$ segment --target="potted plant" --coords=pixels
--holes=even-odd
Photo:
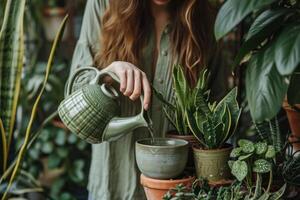
[[[287,99],[283,106],[287,113],[292,133],[290,138],[291,142],[299,141],[300,133],[299,126],[300,118],[299,114],[300,92],[299,88],[300,76],[300,41],[299,37],[300,33],[300,17],[299,12],[300,2],[293,0],[282,1],[278,0],[258,1],[252,4],[247,1],[231,0],[227,0],[221,8],[218,14],[215,25],[215,35],[217,40],[223,37],[249,15],[253,17],[246,20],[251,22],[249,30],[245,34],[244,40],[234,62],[234,67],[242,63],[247,63],[245,84],[248,103],[251,115],[254,122],[260,122],[271,119],[277,114],[281,107],[285,98]],[[299,149],[299,144],[294,143],[294,149]]]
[[[43,25],[45,33],[46,39],[49,41],[53,41],[56,33],[55,30],[57,30],[62,20],[67,13],[66,8],[65,10],[63,1],[55,0],[47,0],[46,3],[45,7],[43,9]],[[66,40],[69,35],[68,26],[66,26],[66,30],[63,35],[62,40],[62,41]]]
[[[193,106],[190,106],[186,111],[186,115],[189,126],[194,135],[198,141],[198,145],[193,147],[194,156],[197,175],[197,177],[203,177],[208,179],[211,183],[222,182],[226,183],[226,180],[230,178],[230,172],[227,163],[232,146],[226,143],[229,138],[233,135],[236,129],[241,112],[237,100],[237,88],[233,88],[218,104],[216,102],[210,103],[209,100],[209,90],[202,89],[198,90],[195,94],[191,94],[188,98],[193,102]],[[207,82],[207,74],[204,72],[200,82],[204,83]]]
[[[253,143],[252,141],[244,139],[238,140],[238,147],[234,148],[229,156],[233,159],[228,162],[231,169],[231,173],[240,181],[244,181],[249,193],[246,197],[248,199],[261,199],[265,200],[274,199],[280,199],[285,192],[286,184],[285,184],[276,192],[272,193],[271,189],[273,178],[273,160],[276,155],[275,147],[273,145],[269,145],[265,142],[261,142]],[[263,174],[269,173],[268,183],[266,189],[263,188]],[[256,175],[255,184],[254,183],[254,179],[253,175]]]
[[[187,166],[189,168],[194,168],[194,165],[192,147],[193,145],[197,144],[197,139],[196,139],[188,125],[188,122],[185,114],[187,109],[191,109],[194,105],[192,100],[195,95],[201,91],[207,90],[207,79],[205,80],[202,78],[208,76],[208,70],[203,70],[200,72],[198,81],[195,87],[193,88],[190,87],[188,82],[185,77],[184,73],[180,65],[173,65],[173,72],[172,76],[174,89],[174,99],[171,101],[167,101],[163,96],[163,95],[158,92],[153,88],[154,93],[157,97],[163,104],[163,109],[165,114],[169,120],[176,130],[170,131],[167,133],[167,137],[181,139],[185,140],[189,142],[189,156]],[[186,96],[189,95],[189,98]]]
[[[180,139],[166,138],[145,138],[137,141],[135,146],[136,158],[137,165],[141,172],[141,183],[143,186],[148,200],[162,199],[163,195],[171,188],[180,183],[188,186],[191,185],[195,177],[188,174],[183,173],[187,162],[188,154],[188,142],[184,140]]]

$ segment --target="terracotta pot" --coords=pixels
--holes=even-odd
[[[53,8],[46,7],[43,11],[43,25],[45,32],[46,39],[49,41],[53,41],[59,28],[61,23],[63,19],[67,13],[65,9],[61,7],[57,7]],[[68,24],[65,28],[64,35],[63,33],[62,41],[66,40],[68,36],[69,32],[69,29]]]
[[[198,144],[198,141],[194,135],[180,135],[174,131],[175,132],[171,132],[167,133],[167,137],[170,138],[181,139],[186,140],[189,144],[189,148],[188,159],[186,167],[188,169],[192,169],[192,171],[195,167],[193,155],[193,150],[192,148],[193,146]]]
[[[230,169],[227,162],[228,162],[231,150],[233,149],[232,145],[226,144],[225,148],[217,149],[207,150],[199,148],[200,147],[194,146],[193,148],[195,163],[197,177],[200,178],[200,177],[207,178],[213,186],[216,182],[217,185],[228,182],[228,180],[231,176]]]
[[[169,189],[175,188],[176,185],[181,184],[182,184],[188,187],[191,187],[192,183],[194,182],[195,178],[194,176],[181,179],[162,180],[150,178],[145,176],[142,173],[141,178],[141,184],[143,185],[147,200],[162,200],[163,197],[165,193],[167,193]]]
[[[296,143],[294,142],[300,141],[300,113],[292,108],[287,102],[286,99],[283,103],[283,108],[285,109],[289,123],[291,130],[292,133],[290,137],[289,136],[289,140],[292,144],[293,143],[294,150],[300,150],[300,143]],[[296,107],[299,108],[300,108],[300,104],[297,104]]]

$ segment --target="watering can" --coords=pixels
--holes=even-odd
[[[67,127],[70,130],[82,139],[93,144],[105,141],[114,141],[120,138],[124,135],[139,127],[148,127],[152,125],[152,122],[147,111],[145,111],[143,105],[143,95],[140,96],[141,106],[141,112],[135,116],[127,117],[119,117],[120,105],[118,100],[119,95],[115,88],[108,84],[101,83],[101,78],[107,75],[111,76],[116,82],[120,83],[119,78],[112,72],[105,69],[100,71],[94,67],[82,67],[76,71],[71,77],[67,86],[66,97],[59,105],[58,110],[59,115],[62,121]],[[96,76],[86,85],[76,91],[71,93],[74,82],[79,74],[84,71],[92,71]]]

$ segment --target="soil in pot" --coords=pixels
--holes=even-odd
[[[193,182],[194,182],[195,178],[194,176],[185,176],[180,178],[167,180],[163,180],[150,178],[142,174],[141,177],[141,184],[143,185],[147,200],[162,200],[163,197],[165,193],[167,193],[170,189],[175,188],[176,185],[181,184],[182,184],[188,187],[191,187]]]
[[[226,185],[230,183],[230,179],[231,175],[229,165],[228,167],[228,162],[231,150],[233,149],[232,145],[227,144],[223,147],[225,148],[208,150],[202,148],[198,146],[194,146],[193,148],[196,171],[196,173],[198,178],[202,177],[208,179],[211,185]]]
[[[167,137],[169,138],[182,139],[187,141],[189,146],[188,159],[186,167],[188,171],[194,171],[195,167],[193,154],[193,150],[192,148],[193,146],[198,144],[198,141],[194,135],[180,135],[176,132],[174,131],[170,131],[172,132],[167,133]]]

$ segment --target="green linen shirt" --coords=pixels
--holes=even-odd
[[[140,185],[139,178],[140,174],[135,161],[135,155],[134,146],[135,142],[138,138],[149,137],[148,132],[145,128],[139,128],[130,133],[125,135],[117,141],[113,142],[107,142],[92,145],[92,157],[89,178],[88,189],[93,200],[141,200],[145,199],[144,191]],[[101,32],[101,27],[100,20],[108,5],[108,0],[88,0],[83,20],[81,33],[74,52],[71,69],[71,74],[77,69],[84,66],[90,66],[94,64],[94,55],[101,49],[99,40]],[[147,47],[143,53],[143,57],[142,66],[138,66],[146,73],[149,80],[151,80],[154,87],[165,96],[165,98],[171,100],[173,96],[171,70],[172,64],[169,45],[169,40],[170,26],[166,26],[161,36],[160,45],[160,51],[158,56],[154,74],[152,74],[152,69],[153,51],[155,47],[154,34],[152,36]],[[154,135],[157,137],[164,137],[165,133],[172,128],[162,111],[162,104],[153,96],[150,111],[154,127]],[[139,109],[136,104],[124,97],[121,100],[121,114],[124,116],[130,116],[135,114]],[[87,83],[92,78],[90,73],[83,73],[77,78],[73,90]]]

